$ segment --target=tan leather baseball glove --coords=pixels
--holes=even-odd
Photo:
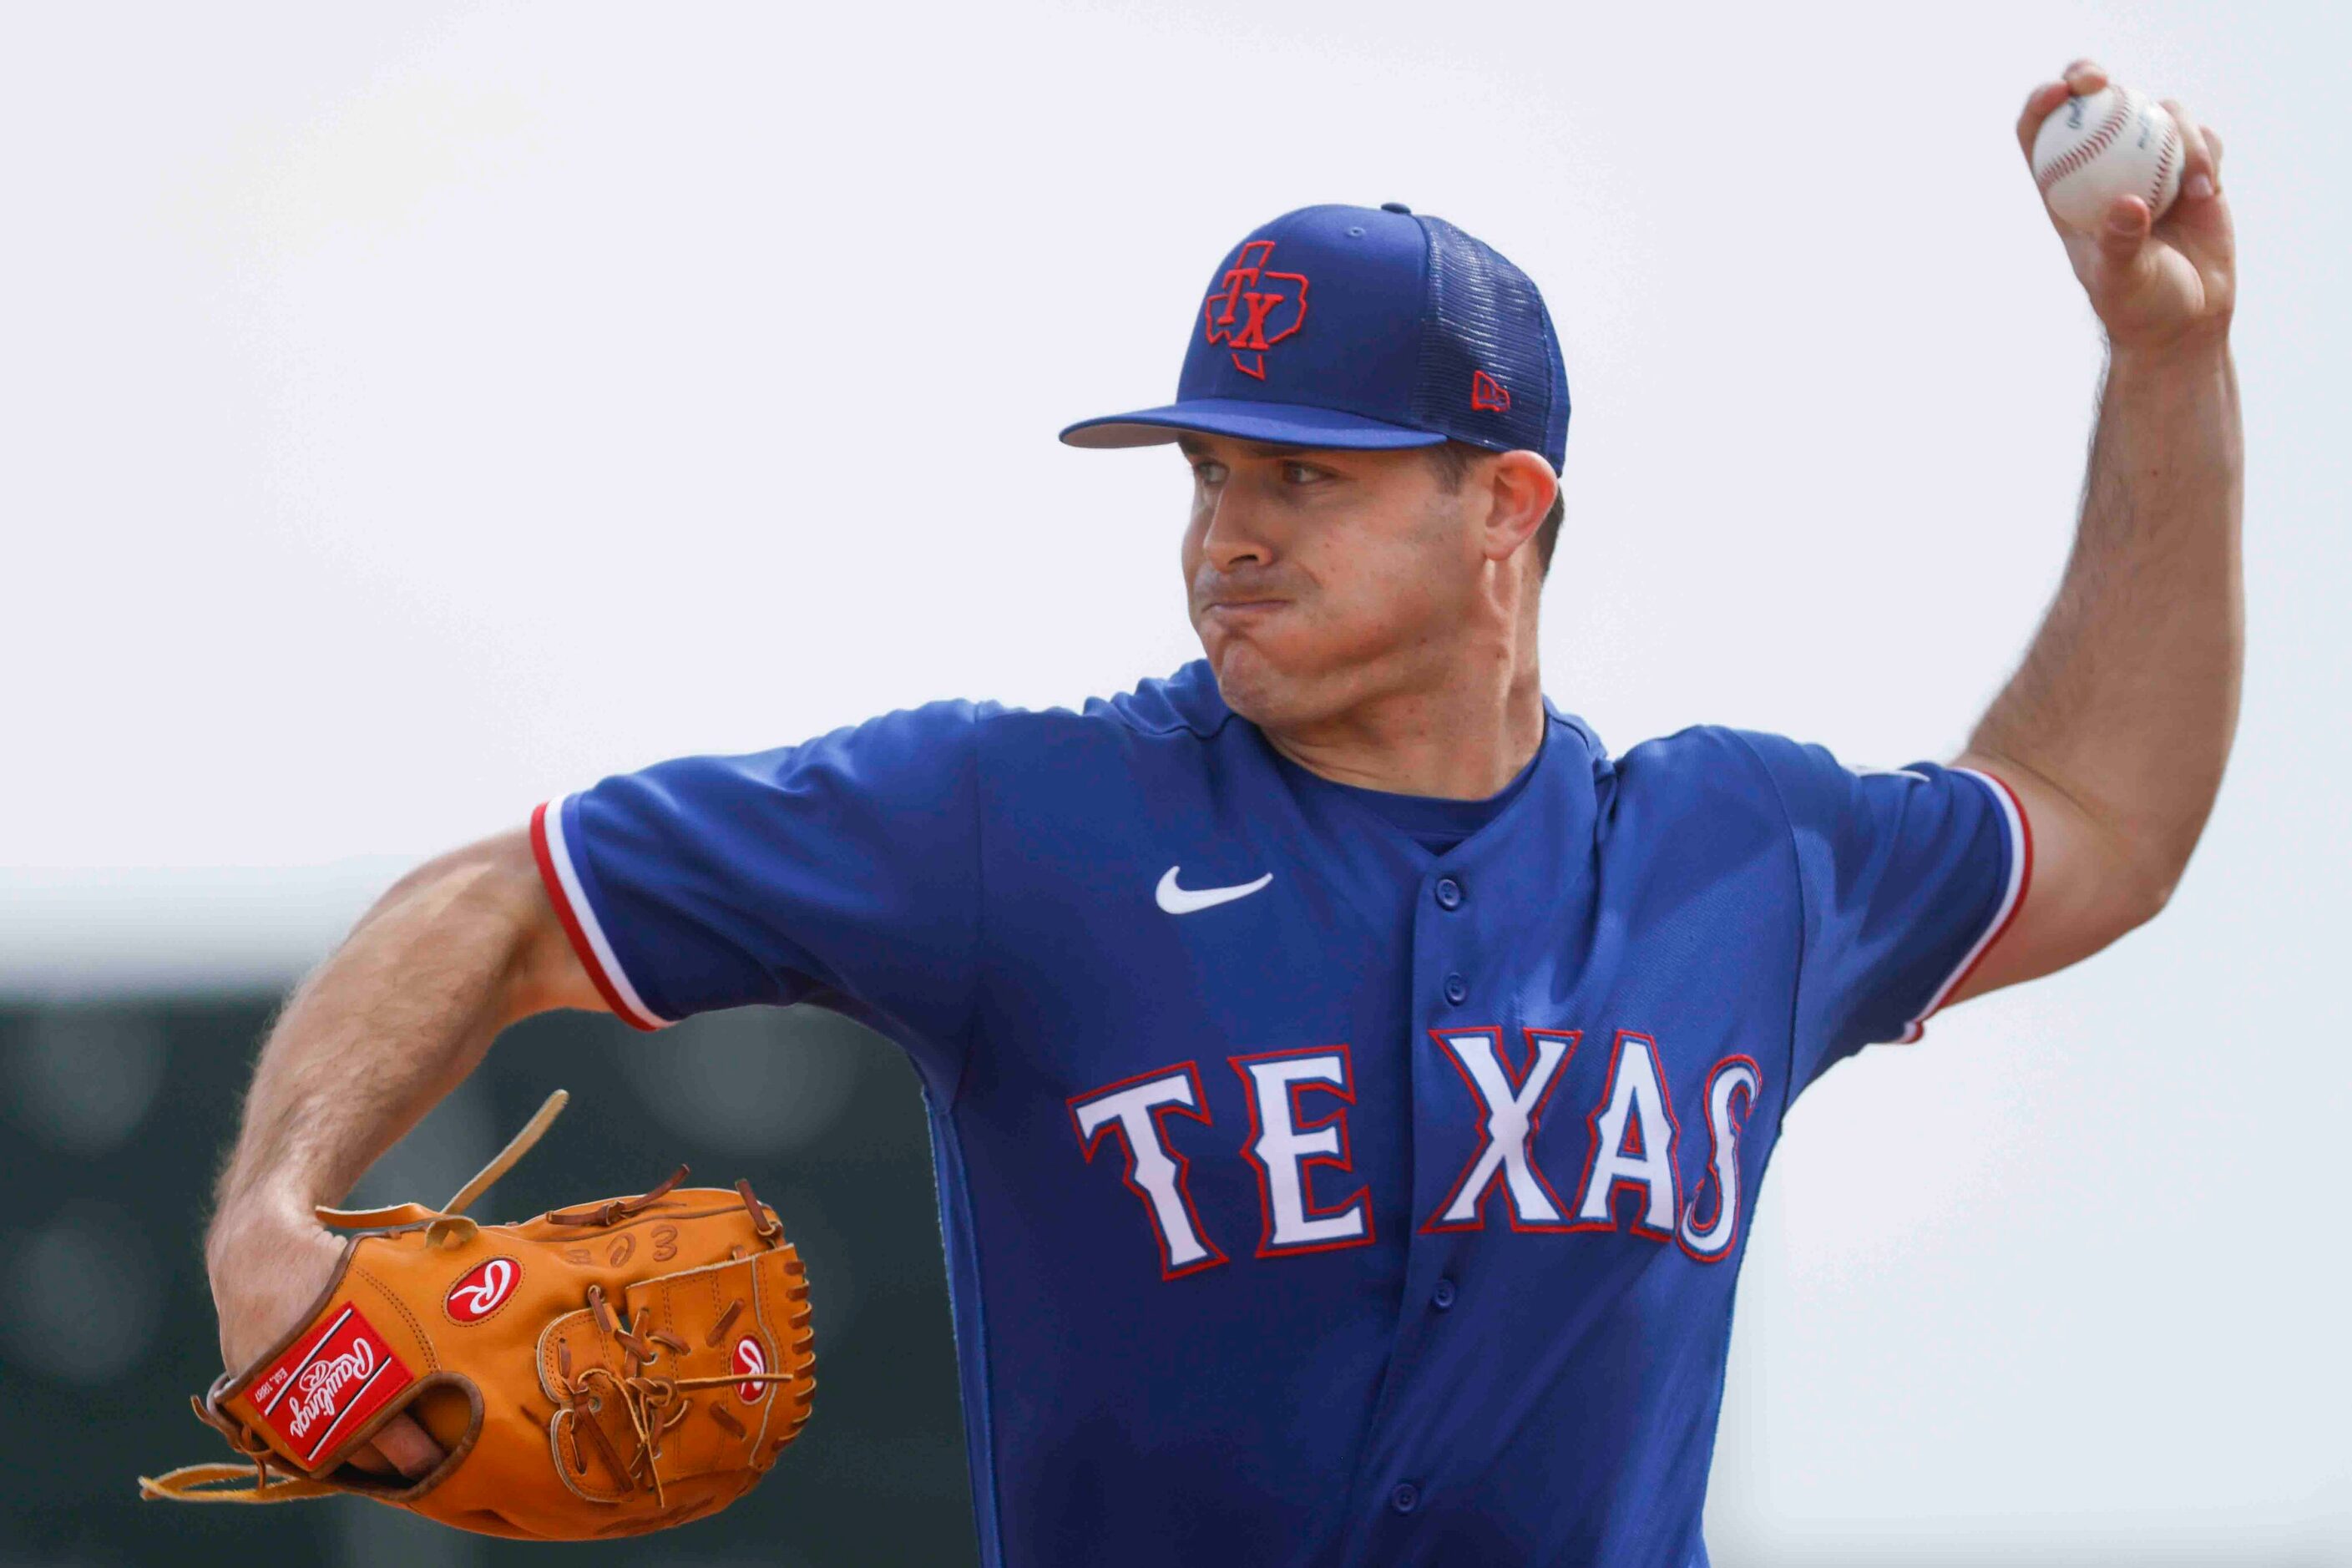
[[[319,1210],[321,1222],[352,1232],[338,1275],[301,1326],[253,1366],[225,1373],[194,1407],[247,1461],[194,1465],[140,1481],[142,1497],[184,1501],[268,1502],[354,1492],[470,1531],[522,1539],[576,1540],[645,1533],[718,1511],[750,1490],[808,1420],[814,1388],[805,1271],[775,1215],[741,1183],[733,1190],[681,1187],[685,1167],[650,1192],[505,1225],[477,1224],[462,1212],[534,1144],[566,1102],[559,1090],[498,1158],[440,1210],[412,1203],[373,1211]],[[377,1475],[349,1462],[380,1428],[403,1412],[424,1427],[446,1456],[420,1479]]]

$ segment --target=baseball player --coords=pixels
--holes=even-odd
[[[1266,223],[1221,258],[1194,308],[1176,400],[1068,427],[1074,447],[1177,446],[1189,473],[1182,578],[1203,658],[1075,712],[939,701],[770,752],[673,760],[543,805],[522,829],[433,861],[395,886],[290,1004],[263,1053],[207,1250],[232,1368],[302,1316],[338,1253],[312,1219],[525,1015],[604,1008],[646,1031],[715,1008],[813,1002],[860,1019],[906,1049],[921,1079],[934,1144],[982,1559],[988,1563],[1705,1563],[1700,1523],[1743,1244],[1787,1109],[1819,1075],[1873,1042],[1911,1042],[1937,1009],[2074,963],[2157,913],[2182,872],[2215,796],[2234,726],[2240,665],[2241,431],[2230,353],[2233,245],[2215,137],[2174,106],[2185,136],[2180,198],[2161,221],[2124,195],[2096,233],[2061,229],[2109,349],[2074,554],[2024,662],[1953,760],[1866,770],[1780,736],[1702,725],[1615,753],[1538,684],[1538,604],[1558,533],[1569,393],[1552,321],[1529,279],[1460,227],[1402,207],[1310,206]],[[451,1460],[395,1422],[373,1459],[425,1480]],[[2030,96],[2018,134],[2105,78],[2085,61]]]

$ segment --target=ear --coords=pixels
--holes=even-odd
[[[1489,503],[1484,526],[1485,553],[1489,560],[1504,561],[1534,537],[1555,500],[1559,481],[1548,460],[1535,451],[1520,449],[1500,454],[1484,467]]]

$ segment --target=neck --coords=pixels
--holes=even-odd
[[[1263,733],[1278,752],[1318,775],[1338,783],[1391,793],[1465,800],[1487,798],[1503,789],[1534,757],[1541,742],[1545,715],[1532,637],[1499,658],[1464,661],[1429,684],[1371,697],[1324,721]]]

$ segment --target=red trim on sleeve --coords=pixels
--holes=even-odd
[[[2015,922],[2030,896],[2034,863],[2033,841],[2030,819],[2021,797],[2004,780],[1986,770],[1978,770],[2000,788],[2018,816],[2022,863],[2016,897],[2005,916],[1976,956],[1953,984],[1952,991],[1958,992]]]
[[[598,957],[567,895],[554,861],[545,826],[545,816],[551,805],[560,809],[560,802],[542,803],[533,810],[530,821],[530,838],[536,865],[551,903],[572,950],[609,1010],[631,1026],[646,1033],[656,1032],[657,1026],[642,1019],[620,994]]]
[[[1961,989],[2015,922],[2030,894],[2033,866],[2033,844],[2030,820],[2021,798],[2007,783],[1988,770],[1973,767],[1969,770],[1996,784],[2015,812],[2019,828],[2018,852],[2021,860],[2015,897],[1993,931],[1984,939],[1966,965],[1948,982],[1928,1010],[1914,1022],[1906,1034],[1915,1042],[1928,1020],[1935,1016]]]

